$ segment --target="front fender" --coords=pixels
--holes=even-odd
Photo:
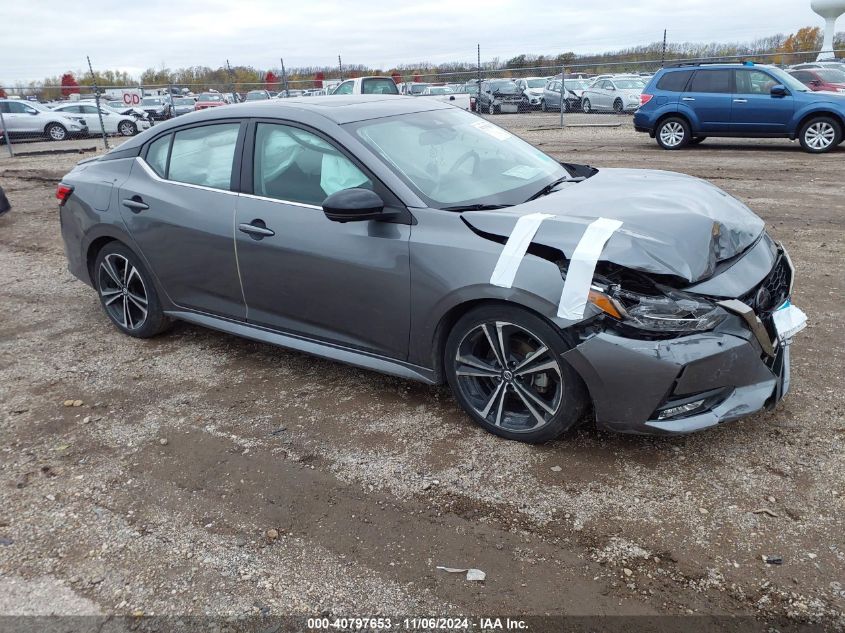
[[[801,121],[813,114],[828,115],[833,115],[838,119],[841,125],[845,128],[845,108],[842,104],[831,101],[816,101],[796,108],[790,124],[790,139],[796,139],[800,131],[799,128]],[[842,102],[845,103],[845,97]]]

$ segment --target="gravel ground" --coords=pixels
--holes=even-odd
[[[793,391],[775,410],[688,437],[667,439],[614,436],[586,428],[546,446],[528,446],[499,439],[477,428],[459,411],[447,389],[427,387],[183,324],[153,341],[131,340],[110,327],[93,291],[67,274],[53,195],[55,181],[80,155],[0,157],[0,180],[15,208],[0,220],[0,421],[4,439],[0,469],[0,613],[311,614],[697,614],[752,615],[764,622],[784,617],[845,629],[845,433],[843,291],[845,240],[842,152],[810,157],[789,141],[710,141],[683,152],[663,152],[649,139],[625,127],[551,129],[558,115],[498,116],[493,119],[566,161],[675,170],[708,179],[748,203],[789,250],[798,271],[794,298],[811,322],[793,345]],[[488,576],[480,583],[434,569],[438,565],[481,568]],[[782,556],[783,565],[765,564],[765,556]]]

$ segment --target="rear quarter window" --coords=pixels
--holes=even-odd
[[[656,85],[658,90],[673,92],[683,92],[692,74],[692,70],[687,70],[685,71],[678,71],[668,72],[661,77]]]

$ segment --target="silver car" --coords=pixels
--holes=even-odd
[[[603,428],[632,433],[688,433],[753,413],[780,400],[789,388],[789,343],[804,324],[802,312],[789,302],[794,270],[785,251],[766,234],[763,221],[740,202],[705,181],[663,171],[603,169],[559,162],[484,118],[433,100],[379,95],[255,102],[199,112],[159,124],[102,156],[81,162],[59,183],[60,223],[70,272],[95,289],[106,315],[120,331],[140,339],[157,335],[176,319],[429,384],[448,383],[465,412],[486,430],[510,439],[539,443],[559,436],[588,416]]]
[[[639,78],[622,78],[614,77],[599,79],[582,92],[582,109],[585,113],[596,112],[632,112],[640,106],[640,96],[645,86]]]
[[[0,110],[3,114],[3,123],[10,138],[37,138],[41,137],[56,141],[60,141],[73,137],[87,136],[89,132],[86,121],[79,115],[56,113],[40,103],[13,99],[0,99]]]

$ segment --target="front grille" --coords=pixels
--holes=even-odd
[[[745,303],[754,309],[755,313],[764,321],[779,307],[788,299],[792,280],[792,269],[786,254],[780,253],[775,265],[764,280],[741,299]]]

